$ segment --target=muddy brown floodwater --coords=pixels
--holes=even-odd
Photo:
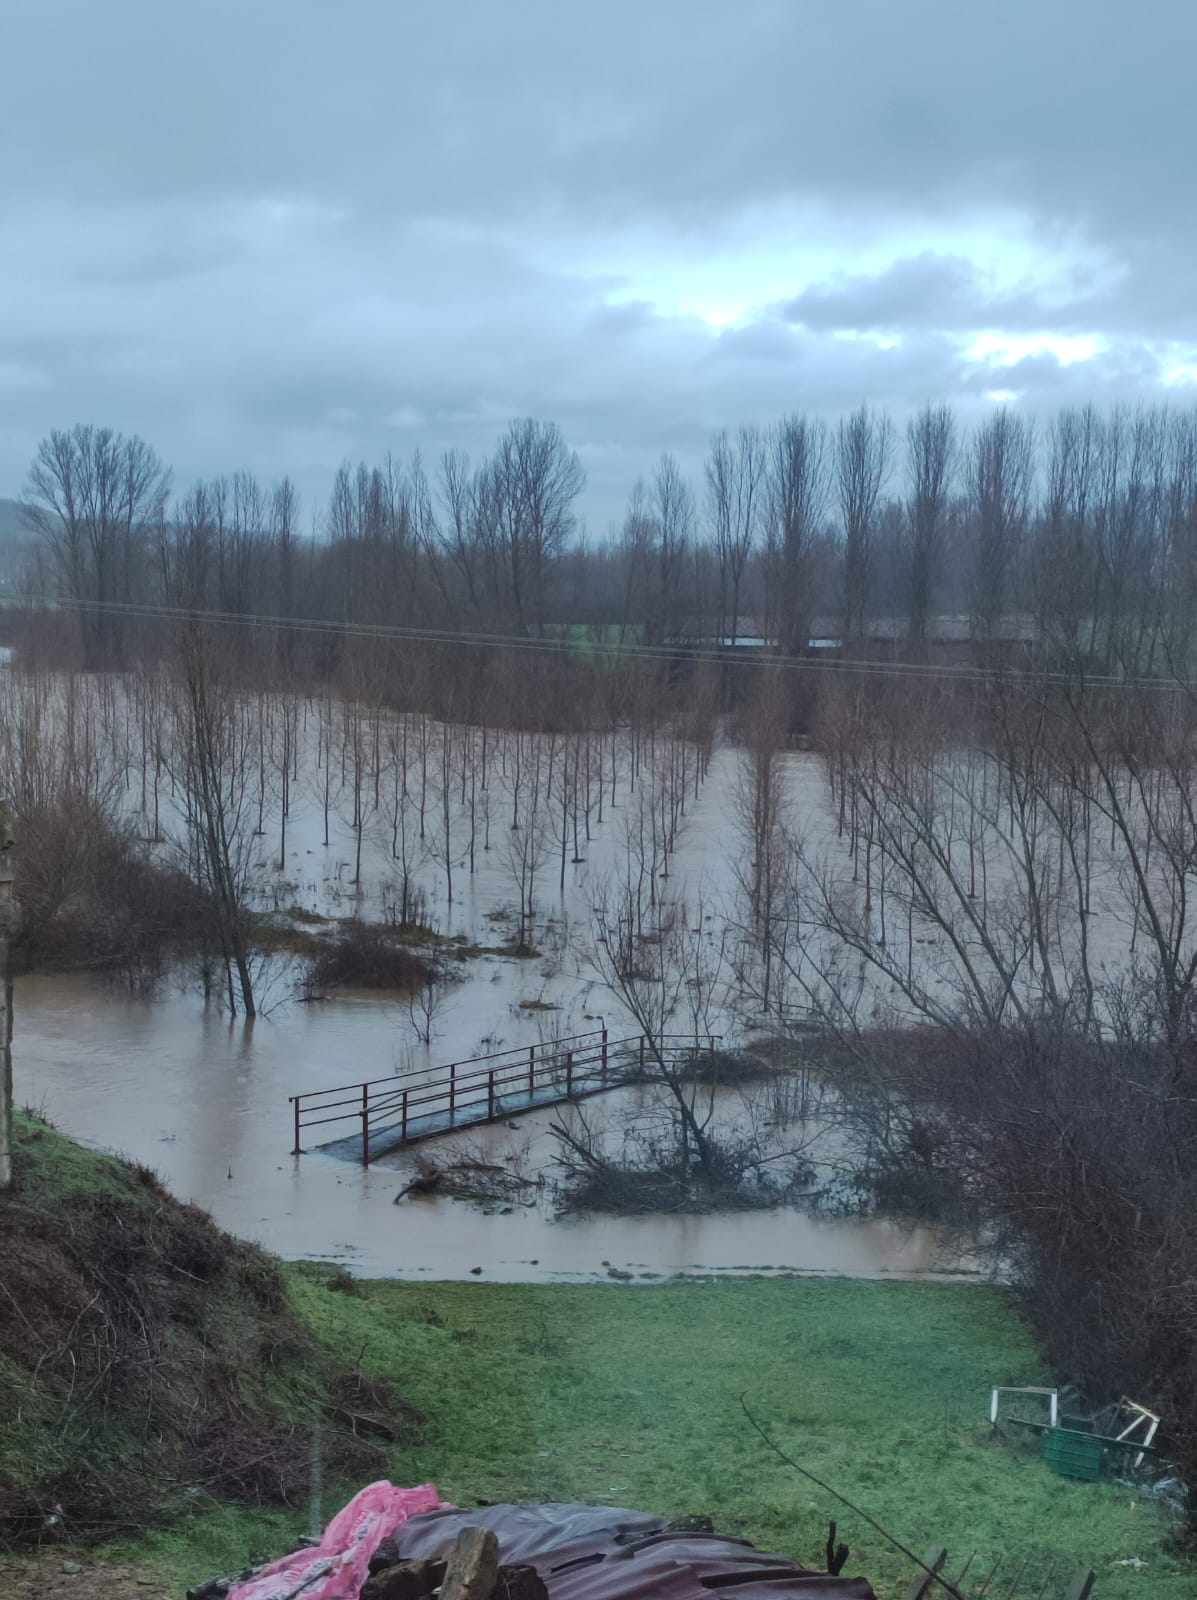
[[[586,1281],[616,1271],[654,1278],[681,1273],[802,1272],[876,1277],[973,1276],[948,1239],[934,1230],[869,1219],[815,1220],[794,1209],[700,1216],[594,1217],[555,1221],[544,1207],[493,1215],[451,1199],[392,1201],[411,1173],[404,1158],[369,1169],[316,1151],[293,1157],[287,1098],[294,1092],[383,1075],[404,1059],[399,1005],[374,998],[305,1006],[287,1003],[249,1027],[205,1008],[196,994],[172,991],[152,1001],[128,998],[85,977],[23,977],[16,986],[14,1065],[17,1102],[41,1111],[68,1135],[152,1165],[177,1195],[203,1206],[225,1228],[287,1257],[341,1261],[358,1275],[452,1280],[474,1274],[500,1281]],[[453,1043],[477,1038],[479,993],[519,995],[518,963],[483,957],[447,1002],[441,1058],[452,1059]],[[544,1122],[532,1117],[477,1133],[474,1144],[491,1159],[544,1144]]]
[[[174,1192],[207,1208],[223,1226],[287,1256],[339,1260],[360,1274],[452,1278],[481,1271],[504,1280],[587,1279],[611,1271],[656,1277],[682,1272],[796,1271],[877,1276],[971,1275],[945,1235],[877,1220],[817,1220],[792,1209],[734,1214],[554,1220],[548,1204],[491,1215],[449,1199],[390,1203],[410,1174],[410,1162],[380,1163],[368,1171],[324,1152],[293,1158],[288,1096],[566,1037],[606,1025],[617,1036],[638,1031],[600,980],[590,944],[594,905],[623,872],[643,817],[647,768],[633,792],[624,751],[616,801],[593,817],[576,859],[546,860],[535,888],[534,958],[520,962],[494,953],[461,962],[458,981],[439,990],[433,1048],[419,1045],[401,1004],[381,998],[337,998],[309,1007],[285,1000],[285,980],[258,992],[266,1011],[251,1028],[204,1007],[198,993],[174,989],[151,1001],[131,999],[82,977],[26,978],[16,988],[14,1066],[18,1096],[77,1138],[127,1153],[159,1170]],[[266,804],[256,872],[258,905],[321,919],[380,916],[396,894],[395,841],[379,808],[356,839],[340,795],[327,816],[315,763],[318,727],[305,702],[283,863],[277,805]],[[504,762],[494,753],[478,850],[467,856],[465,813],[456,816],[453,880],[423,848],[417,875],[428,921],[446,937],[495,952],[513,936],[515,890],[507,848],[514,803],[504,791]],[[736,818],[741,753],[725,743],[716,749],[706,780],[688,802],[686,824],[670,862],[670,885],[711,950],[720,949],[738,893],[736,863],[745,846]],[[819,756],[793,751],[780,761],[786,793],[809,857],[851,867]],[[887,1015],[902,1015],[898,990],[841,959],[812,927],[801,934],[820,972],[844,978]],[[932,930],[911,943],[911,958],[930,987],[944,980],[942,943]],[[741,1022],[726,990],[700,1019],[678,1021],[733,1040]],[[490,1159],[505,1158],[505,1144],[544,1135],[535,1117],[477,1138]],[[140,785],[134,780],[125,797],[135,824]],[[164,826],[179,828],[164,790]],[[542,1136],[533,1156],[543,1163],[552,1154]]]

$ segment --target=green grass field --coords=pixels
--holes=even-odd
[[[527,1497],[607,1502],[671,1514],[710,1512],[720,1529],[818,1564],[830,1515],[854,1552],[848,1569],[869,1576],[881,1596],[899,1593],[912,1568],[870,1528],[781,1463],[751,1430],[740,1407],[741,1393],[780,1445],[920,1552],[943,1543],[952,1553],[1057,1552],[1098,1569],[1097,1600],[1152,1594],[1152,1600],[1187,1600],[1197,1592],[1197,1568],[1167,1553],[1170,1526],[1155,1505],[1119,1486],[1074,1484],[1051,1475],[1037,1457],[991,1441],[986,1415],[991,1384],[1043,1381],[1046,1375],[1005,1294],[973,1286],[814,1280],[685,1282],[666,1286],[549,1287],[373,1283],[356,1295],[335,1291],[315,1272],[292,1270],[293,1296],[303,1316],[342,1352],[391,1377],[429,1419],[419,1443],[397,1452],[392,1473],[398,1482],[432,1481],[459,1503]],[[193,1578],[244,1558],[248,1519],[227,1512],[178,1535],[153,1539],[146,1551]],[[274,1517],[256,1529],[261,1546],[277,1538],[287,1519]],[[1141,1571],[1114,1565],[1137,1556]]]

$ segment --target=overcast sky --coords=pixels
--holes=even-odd
[[[321,508],[338,461],[458,447],[481,455],[513,415],[557,419],[587,468],[586,521],[603,536],[637,477],[668,447],[696,477],[711,430],[803,409],[833,416],[865,400],[903,415],[927,399],[953,401],[972,418],[996,402],[1046,415],[1064,401],[1197,397],[1194,1],[975,0],[628,0],[417,4],[375,0],[2,0],[0,29],[0,494],[19,492],[36,442],[50,428],[88,420],[143,434],[174,467],[176,483],[237,466],[298,479],[308,519]]]

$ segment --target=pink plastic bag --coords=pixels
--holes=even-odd
[[[276,1561],[228,1591],[228,1600],[357,1600],[368,1573],[370,1560],[382,1540],[411,1516],[441,1508],[438,1492],[431,1483],[411,1489],[398,1488],[384,1480],[363,1488],[328,1524],[318,1547],[296,1551]]]

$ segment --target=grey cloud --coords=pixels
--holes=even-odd
[[[1159,219],[1182,195],[1193,126],[1189,70],[1197,18],[1185,0],[1145,0],[1131,27],[1105,18],[1084,0],[1015,0],[988,10],[948,0],[851,0],[819,8],[765,0],[732,11],[717,0],[614,0],[604,7],[562,7],[553,0],[526,0],[517,8],[470,0],[452,6],[360,0],[348,11],[314,0],[217,0],[182,13],[151,0],[123,0],[118,12],[81,0],[9,0],[6,33],[12,71],[3,105],[2,175],[11,188],[94,200],[307,193],[390,214],[499,216],[540,212],[577,222],[644,214],[694,220],[795,191],[824,194],[851,208],[1025,204],[1105,230],[1110,222]]]
[[[877,276],[854,275],[813,286],[778,308],[782,318],[816,330],[896,330],[910,327],[967,330],[996,325],[1005,329],[1042,328],[1047,314],[1041,301],[1029,293],[996,295],[986,290],[976,265],[966,257],[924,252],[898,260]],[[1078,309],[1073,306],[1063,317],[1069,326]],[[1058,326],[1061,320],[1058,312],[1049,319]]]
[[[635,334],[647,328],[656,318],[656,313],[651,303],[641,300],[614,303],[599,307],[589,317],[589,326],[598,334],[619,337]]]
[[[744,327],[732,328],[719,333],[708,358],[716,362],[753,361],[792,361],[796,348],[793,332],[780,323],[772,320],[757,320]]]
[[[176,467],[178,479],[244,464],[268,477],[292,470],[313,507],[341,457],[454,446],[481,453],[513,414],[554,416],[579,448],[589,471],[586,516],[602,532],[662,448],[672,448],[696,476],[711,428],[803,408],[832,413],[866,399],[904,415],[927,398],[956,401],[971,418],[996,388],[1018,390],[1021,406],[1161,396],[1160,362],[1197,340],[1191,277],[1197,215],[1185,202],[1195,120],[1188,79],[1197,15],[1185,1],[1146,0],[1126,27],[1076,0],[1017,0],[990,12],[952,0],[845,0],[832,7],[763,0],[735,9],[707,0],[569,7],[550,0],[327,4],[322,0],[213,0],[196,10],[145,0],[9,0],[5,9],[6,93],[0,101],[0,494],[18,489],[38,438],[51,426],[91,419],[144,433]],[[746,270],[775,252],[780,285],[732,326],[707,326],[669,280],[681,268],[696,279],[733,244]],[[988,329],[1101,333],[1108,348],[1070,368],[1043,354],[1006,367],[967,360],[967,334]],[[1052,270],[1022,281],[1000,258],[1007,230]]]

